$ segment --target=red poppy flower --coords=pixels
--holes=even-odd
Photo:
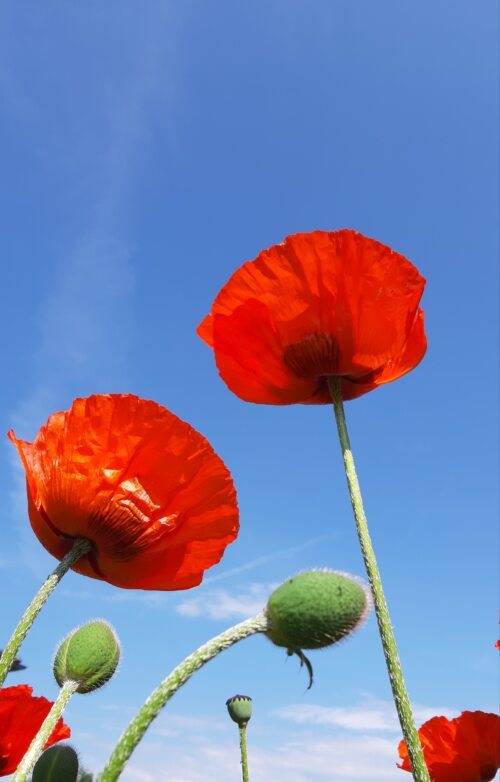
[[[95,395],[85,399],[76,399],[69,410],[52,415],[38,433],[33,443],[17,440],[11,431],[8,436],[16,445],[27,474],[29,517],[35,534],[49,552],[61,560],[69,550],[75,538],[86,538],[94,544],[91,552],[72,566],[77,572],[121,587],[161,590],[187,589],[200,583],[205,570],[219,561],[226,546],[236,538],[238,527],[238,511],[235,491],[229,471],[203,436],[160,405],[131,395]]]
[[[14,772],[27,750],[49,712],[53,704],[44,697],[33,697],[31,686],[23,685],[0,689],[0,776],[5,776]],[[71,732],[68,726],[60,718],[44,748],[46,748],[62,740],[70,737]]]
[[[213,348],[219,373],[231,391],[246,401],[273,404],[310,403],[331,403],[326,377],[341,377],[343,399],[351,399],[398,378],[417,366],[426,351],[423,311],[417,308],[426,282],[410,262],[386,246],[351,230],[332,232],[317,231],[288,236],[283,243],[262,251],[253,262],[244,263],[220,291],[209,314],[198,327],[198,335]]]
[[[500,764],[500,716],[479,711],[473,712],[466,711],[452,721],[440,716],[430,719],[419,730],[419,735],[423,748],[425,760],[433,782],[488,782],[494,779]],[[398,747],[399,756],[404,761],[399,767],[407,771],[411,770],[405,743],[403,740]]]

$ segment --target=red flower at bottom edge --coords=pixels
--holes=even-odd
[[[30,685],[19,685],[11,687],[0,689],[0,776],[5,776],[13,773],[16,769],[50,710],[53,704],[44,697],[34,697]],[[71,731],[61,718],[58,722],[44,748],[71,736]]]
[[[500,716],[479,711],[473,712],[466,711],[452,721],[442,716],[435,717],[426,722],[418,731],[423,748],[425,760],[429,770],[432,782],[489,782],[494,779],[500,766]],[[398,767],[411,772],[405,741],[401,741],[398,748],[399,755],[403,762]]]

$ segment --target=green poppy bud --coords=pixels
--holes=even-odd
[[[61,686],[69,679],[79,683],[76,693],[87,693],[99,688],[112,677],[118,665],[120,654],[120,644],[114,629],[107,623],[101,620],[96,620],[80,627],[71,632],[60,645],[55,656],[53,668],[57,683]]]
[[[232,720],[241,726],[246,725],[250,719],[252,714],[252,699],[248,696],[240,695],[236,695],[226,700],[226,705],[230,716]]]
[[[291,653],[297,653],[304,649],[317,649],[330,646],[358,628],[363,622],[371,606],[371,601],[367,588],[355,577],[325,569],[301,573],[286,581],[273,592],[268,601],[266,611],[269,622],[269,629],[265,633],[275,645],[286,648]]]
[[[77,782],[79,766],[77,753],[71,746],[58,744],[50,747],[40,756],[34,767],[32,775],[31,782]]]

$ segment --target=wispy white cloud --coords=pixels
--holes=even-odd
[[[173,604],[173,596],[171,593],[142,590],[116,590],[115,589],[105,594],[99,593],[99,600],[109,604],[138,603],[153,608],[158,608],[171,607]],[[61,597],[71,600],[94,601],[96,598],[96,593],[88,589],[74,589],[61,586],[58,592]]]
[[[121,79],[117,81],[113,68],[106,70],[93,95],[93,104],[86,108],[86,115],[92,115],[97,137],[90,133],[91,145],[82,130],[77,150],[86,150],[79,162],[82,171],[71,171],[72,180],[80,173],[84,178],[91,169],[96,174],[90,179],[93,183],[84,203],[78,202],[79,215],[74,224],[86,226],[69,246],[59,248],[60,259],[42,294],[37,319],[38,342],[33,344],[34,370],[29,393],[19,404],[12,416],[13,422],[27,436],[32,435],[65,394],[80,385],[97,383],[101,388],[125,380],[131,339],[134,285],[133,250],[123,218],[124,207],[139,163],[143,158],[150,131],[151,108],[161,83],[163,98],[165,81],[163,63],[170,42],[163,33],[167,25],[167,11],[159,3],[141,16],[140,32],[128,37],[130,62],[125,62]],[[45,106],[35,106],[49,119]],[[71,10],[64,14],[71,28]],[[38,104],[38,96],[30,95],[34,104]],[[74,120],[79,122],[82,114],[78,111]]]
[[[310,712],[295,705],[270,713],[271,723],[263,713],[250,723],[248,734],[250,770],[253,782],[334,782],[359,782],[406,779],[396,766],[400,732],[391,702],[365,695],[361,702],[339,709],[314,706]],[[167,711],[158,717],[127,765],[122,777],[125,782],[154,782],[164,779],[186,782],[218,782],[239,777],[239,756],[237,732],[233,722],[204,714],[186,716]],[[102,767],[112,748],[114,742],[106,742],[102,733],[93,741],[83,742],[89,745],[88,761],[82,746],[82,762],[93,763],[96,771]],[[416,706],[415,711],[418,722],[440,713],[451,715],[451,709]],[[284,718],[281,724],[276,722],[276,716]]]
[[[309,735],[297,736],[295,740],[277,742],[275,747],[269,748],[259,745],[249,729],[249,762],[251,779],[258,782],[313,782],[366,782],[370,780],[402,780],[401,773],[396,767],[397,743],[390,739],[364,735],[357,736],[345,735],[324,739],[317,739]],[[218,782],[222,779],[235,779],[241,773],[236,731],[233,741],[216,743],[212,740],[194,741],[182,748],[176,745],[177,752],[169,752],[168,743],[147,741],[141,749],[141,759],[134,759],[126,769],[123,775],[124,782],[156,782],[160,779],[176,780],[180,782]]]
[[[176,611],[181,615],[193,617],[204,616],[216,620],[227,618],[246,618],[260,611],[265,605],[270,594],[278,585],[277,583],[270,584],[254,583],[244,586],[237,590],[211,589],[211,585],[222,580],[230,579],[274,561],[285,559],[332,538],[335,534],[328,534],[311,538],[299,544],[272,552],[263,556],[255,558],[241,565],[214,576],[207,577],[196,591],[196,595],[182,600],[176,607]]]
[[[366,697],[363,702],[344,708],[293,706],[273,713],[308,730],[275,731],[272,749],[263,742],[262,733],[249,729],[249,751],[251,778],[256,782],[325,782],[366,782],[370,780],[403,780],[402,772],[396,766],[400,731],[392,702]],[[239,766],[238,740],[213,742],[197,732],[197,726],[193,723],[188,740],[180,746],[178,736],[171,736],[168,731],[157,734],[166,739],[164,743],[148,740],[123,775],[124,782],[152,782],[163,777],[190,782],[217,782],[221,779],[236,778]],[[450,709],[415,706],[417,721],[422,721],[435,714],[452,714]],[[168,740],[175,737],[177,753],[170,753]],[[320,724],[326,729],[318,733]]]
[[[104,602],[111,603],[120,603],[139,602],[154,607],[163,607],[168,604],[171,598],[170,593],[150,591],[120,590],[112,593],[103,597]]]
[[[281,708],[275,711],[276,716],[297,724],[315,726],[319,725],[335,727],[351,731],[371,731],[400,733],[401,731],[394,705],[391,701],[378,700],[369,698],[358,704],[348,707],[333,707],[311,704],[297,704]],[[417,722],[421,723],[436,715],[453,716],[453,711],[445,707],[426,707],[415,705],[414,712]]]
[[[242,619],[253,616],[261,610],[265,605],[269,596],[277,584],[264,584],[254,583],[243,589],[233,590],[217,589],[200,593],[185,599],[176,606],[176,611],[183,616],[194,617],[203,616],[214,620],[227,619]]]
[[[415,719],[418,725],[420,725],[435,716],[443,716],[449,719],[459,716],[459,711],[446,707],[441,706],[437,707],[428,707],[415,704],[414,703],[413,708]]]
[[[223,731],[227,730],[231,727],[227,721],[222,721],[207,717],[194,717],[173,713],[169,713],[161,716],[157,723],[151,729],[151,734],[166,737],[184,735],[192,735],[197,732],[216,731]]]
[[[129,360],[133,341],[134,253],[123,218],[125,202],[150,134],[151,110],[161,84],[161,97],[165,98],[165,55],[173,48],[165,33],[170,9],[156,2],[140,19],[140,32],[129,36],[127,54],[119,79],[114,82],[115,74],[106,72],[90,96],[94,103],[86,107],[86,115],[92,115],[96,128],[87,139],[78,124],[70,130],[79,137],[77,161],[81,171],[69,166],[65,174],[69,180],[86,179],[90,169],[92,186],[84,203],[78,203],[78,216],[74,224],[84,226],[71,245],[58,248],[60,259],[41,294],[34,330],[38,338],[29,346],[33,357],[33,371],[25,386],[30,390],[11,413],[10,420],[18,435],[30,439],[50,413],[68,406],[74,396],[95,391],[125,390],[129,379]],[[27,525],[19,526],[21,560],[37,578],[47,571],[47,562]],[[14,479],[11,495],[14,518],[26,518],[26,498],[24,476],[18,460],[12,450]],[[49,123],[52,117],[27,82],[23,86],[24,104]],[[12,65],[6,55],[2,61],[1,80],[4,87],[16,78],[15,58]],[[73,29],[72,11],[66,9],[63,20]],[[9,104],[11,112],[17,112],[19,105]],[[77,124],[82,115],[79,110],[75,115]],[[11,47],[9,56],[18,57]],[[40,23],[49,23],[44,16]]]
[[[126,364],[132,329],[131,316],[134,284],[130,248],[117,237],[108,236],[98,230],[90,230],[67,254],[45,300],[41,302],[38,317],[39,342],[34,351],[34,378],[28,395],[21,400],[11,416],[12,424],[19,434],[29,439],[52,411],[74,395],[74,390],[96,382],[101,390],[119,381],[127,375]]]
[[[330,534],[314,537],[294,546],[278,550],[251,560],[237,567],[225,571],[225,572],[209,577],[204,580],[203,585],[209,585],[218,581],[226,579],[277,560],[290,557],[308,548],[313,547],[327,540],[337,537],[337,533],[330,533]]]
[[[40,341],[34,352],[34,371],[29,393],[22,399],[11,415],[11,422],[18,435],[27,439],[31,438],[50,413],[69,405],[79,390],[108,391],[125,379],[129,344],[132,337],[131,307],[133,296],[133,277],[130,249],[117,238],[109,238],[98,232],[89,232],[68,255],[48,296],[41,304],[39,319]],[[19,525],[23,562],[38,579],[46,572],[47,562],[27,524]],[[13,469],[11,500],[15,518],[26,518],[27,506],[24,471],[13,448],[9,456]]]

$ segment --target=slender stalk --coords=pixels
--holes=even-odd
[[[66,706],[79,685],[79,682],[68,680],[63,685],[56,700],[20,763],[11,782],[25,782],[36,761],[43,750]]]
[[[413,777],[416,782],[430,782],[429,776],[406,689],[394,634],[382,585],[380,574],[369,532],[347,428],[339,378],[330,378],[328,382],[332,398],[351,502],[364,561],[373,596],[375,610],[390,681],[397,712],[408,751]]]
[[[241,755],[242,776],[243,782],[249,782],[248,761],[247,750],[246,735],[246,731],[247,725],[243,724],[239,726],[240,745]]]
[[[175,693],[196,671],[221,652],[238,642],[256,633],[264,632],[267,628],[267,618],[263,612],[226,630],[206,643],[190,655],[172,671],[150,695],[131,722],[122,735],[99,778],[99,782],[115,782],[119,777],[127,761],[150,725],[160,711]]]
[[[75,540],[74,545],[51,574],[47,578],[24,613],[6,646],[0,658],[0,687],[2,686],[7,675],[10,670],[19,649],[37,616],[54,589],[71,566],[83,556],[90,551],[92,544],[87,539],[80,538]]]

